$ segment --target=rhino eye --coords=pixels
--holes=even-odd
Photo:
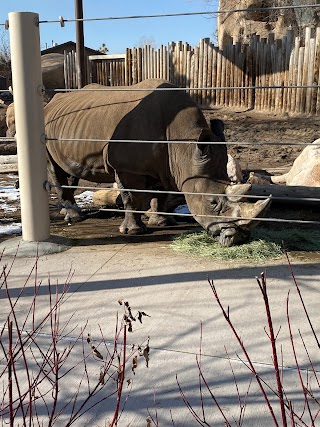
[[[221,210],[222,206],[222,204],[221,200],[220,200],[216,198],[215,199],[211,199],[209,202],[210,204],[210,208],[214,210],[213,211],[217,212]]]

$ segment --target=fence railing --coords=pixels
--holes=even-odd
[[[49,206],[47,191],[51,188],[47,181],[45,141],[49,140],[45,133],[44,116],[43,89],[41,74],[40,45],[39,28],[38,24],[39,16],[31,12],[13,12],[9,14],[10,40],[12,51],[13,86],[15,93],[15,117],[17,148],[19,160],[19,176],[23,241],[31,243],[49,240],[50,233]],[[256,88],[240,67],[236,75],[236,68],[231,68],[232,74],[227,73],[227,63],[217,49],[212,48],[217,54],[216,83],[205,80],[207,75],[203,69],[211,70],[211,78],[214,74],[212,61],[205,47],[211,44],[204,41],[199,45],[198,64],[200,66],[200,57],[206,58],[206,68],[198,66],[195,60],[196,54],[185,45],[186,52],[192,52],[188,55],[180,55],[183,50],[179,46],[171,44],[169,48],[179,54],[179,59],[172,55],[162,70],[167,70],[169,79],[184,87],[188,84],[192,94],[205,100],[211,96],[211,87],[216,96],[216,102],[230,102],[230,98],[227,94],[233,86],[234,99],[241,103],[261,101],[259,106],[265,105],[261,102],[264,89],[262,86]],[[230,63],[239,64],[244,57],[251,66],[252,74],[256,79],[265,76],[264,85],[270,88],[275,82],[277,87],[266,91],[267,95],[281,90],[282,97],[289,106],[290,97],[295,98],[295,105],[307,105],[307,98],[313,100],[313,106],[318,104],[319,88],[304,88],[306,101],[302,104],[302,95],[293,93],[299,90],[296,86],[289,95],[292,88],[277,85],[287,77],[289,82],[291,77],[297,85],[319,77],[319,69],[318,65],[320,44],[319,29],[315,33],[315,37],[311,37],[311,29],[306,29],[306,44],[300,47],[296,44],[292,50],[288,48],[285,61],[275,48],[281,45],[270,38],[261,44],[257,37],[253,38],[256,42],[256,51],[259,52],[259,46],[266,46],[270,51],[275,68],[265,69],[253,60],[254,56],[248,56],[248,52],[239,48],[238,53]],[[136,66],[133,74],[127,65],[125,76],[128,85],[133,84],[144,71],[152,74],[143,77],[166,77],[154,73],[160,73],[161,68],[158,62],[156,67],[147,68],[145,63],[138,61],[138,56],[136,61],[130,61]],[[190,81],[186,80],[188,65],[195,73],[190,75]],[[293,64],[298,64],[298,75],[293,74],[294,69],[289,66]],[[263,49],[259,56],[261,60],[267,56]],[[236,82],[245,82],[244,86],[235,88]],[[271,71],[277,75],[277,80],[271,80]],[[186,141],[168,140],[167,143],[181,143]],[[139,141],[135,138],[132,142],[150,143],[146,140]],[[280,219],[268,218],[268,221],[285,221]],[[275,108],[280,108],[280,104],[271,104]],[[258,90],[262,92],[260,98],[256,95]],[[71,135],[73,139],[79,140],[79,136]],[[319,221],[306,222],[319,225]],[[270,199],[269,195],[263,194],[263,198]],[[111,78],[107,83],[115,85]],[[98,141],[98,139],[86,139],[86,141]],[[122,191],[137,191],[127,188]],[[242,219],[253,220],[257,219],[243,217]],[[128,51],[124,60],[127,64]],[[33,108],[27,108],[31,101]],[[172,60],[176,67],[170,66]],[[137,89],[125,88],[126,91]],[[71,206],[67,202],[66,209]],[[198,80],[194,78],[197,72]],[[240,218],[232,217],[234,221]],[[101,140],[107,143],[108,139]],[[112,142],[118,141],[112,138]]]
[[[273,112],[283,112],[301,114],[320,114],[320,88],[305,87],[319,84],[320,55],[320,28],[306,27],[303,41],[298,37],[293,40],[292,31],[288,31],[287,35],[281,39],[274,39],[272,32],[267,39],[253,35],[249,43],[243,44],[229,39],[222,51],[206,38],[201,40],[198,46],[192,47],[187,43],[170,43],[157,49],[147,45],[142,48],[127,49],[124,55],[112,55],[90,56],[88,63],[90,81],[110,86],[131,85],[148,78],[163,78],[181,87],[194,88],[190,92],[195,101],[203,107],[224,106],[251,108]],[[74,68],[74,54],[71,53],[68,61],[70,69],[65,75],[72,75]],[[73,83],[67,83],[69,88],[74,88]]]

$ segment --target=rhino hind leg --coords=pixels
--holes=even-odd
[[[60,186],[69,185],[77,185],[79,179],[71,176],[66,173],[63,169],[54,162],[50,155],[48,155],[48,175],[51,183],[58,198],[59,202],[59,206],[61,207],[60,214],[64,216],[64,220],[68,223],[73,223],[78,222],[83,220],[83,215],[81,214],[81,210],[76,203],[74,196],[74,189],[67,188],[63,188]]]
[[[150,208],[146,215],[149,217],[148,224],[150,226],[160,226],[162,227],[176,224],[174,217],[170,215],[164,215],[156,212],[167,212],[167,200],[168,196],[164,195],[165,196],[159,195],[159,196],[151,199],[150,204]]]

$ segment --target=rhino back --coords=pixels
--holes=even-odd
[[[134,86],[138,91],[129,90],[125,91],[122,87],[107,91],[92,91],[92,89],[105,89],[107,87],[95,84],[86,86],[83,91],[56,95],[53,99],[45,108],[46,133],[48,137],[62,138],[114,140],[148,140],[163,141],[168,139],[175,140],[196,140],[202,129],[208,126],[199,108],[185,92],[180,90],[169,90],[153,91],[155,87],[175,89],[173,85],[163,80],[151,79],[142,82]],[[73,161],[73,168],[77,167],[89,169],[94,167],[102,170],[105,166],[109,168],[108,172],[112,173],[114,169],[119,169],[157,176],[162,173],[168,151],[166,147],[155,146],[151,144],[135,144],[117,142],[113,143],[103,142],[79,142],[53,141],[48,143],[48,149],[55,160],[65,169],[65,163],[69,164]],[[103,150],[107,150],[107,165],[104,165],[102,154]]]

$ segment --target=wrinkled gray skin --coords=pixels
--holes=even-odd
[[[184,91],[164,90],[154,92],[153,88],[176,88],[171,84],[161,80],[154,79],[144,81],[134,86],[144,91],[84,91],[56,95],[45,108],[46,133],[48,138],[71,138],[76,139],[121,140],[115,142],[79,141],[48,141],[47,145],[51,178],[55,186],[68,184],[68,175],[98,183],[117,182],[119,189],[147,189],[161,187],[165,189],[184,192],[188,208],[198,223],[212,235],[217,237],[221,244],[228,246],[245,240],[257,222],[243,217],[255,218],[263,215],[269,205],[269,201],[259,201],[254,204],[243,202],[240,194],[244,194],[251,186],[241,185],[229,186],[226,168],[227,162],[227,148],[208,126],[200,109]],[[126,191],[121,193],[124,206],[127,210],[145,210],[150,203],[151,196],[140,193]],[[67,220],[77,219],[80,214],[76,206],[72,190],[56,187]],[[145,227],[141,219],[141,213],[127,213],[120,227],[122,233],[135,234],[145,232]],[[122,140],[153,140],[160,143],[120,142]],[[160,142],[169,140],[186,141],[182,144],[169,144]],[[205,195],[190,195],[189,193],[217,193],[219,196]],[[106,88],[98,85],[90,85],[85,88]],[[214,146],[205,142],[217,142]],[[158,209],[162,210],[160,198]]]
[[[46,90],[44,97],[45,104],[55,95],[54,89],[60,89],[65,87],[64,70],[64,55],[57,53],[52,53],[48,54],[41,55],[42,82]],[[6,127],[7,125],[6,136],[9,137],[14,137],[15,133],[14,107],[14,103],[11,103],[8,107],[6,114]],[[33,108],[31,104],[29,108]]]
[[[46,90],[53,89],[60,89],[65,87],[64,66],[64,55],[57,53],[52,53],[48,54],[41,55],[41,64],[43,84]],[[49,90],[46,94],[47,100],[51,99],[55,93]]]

